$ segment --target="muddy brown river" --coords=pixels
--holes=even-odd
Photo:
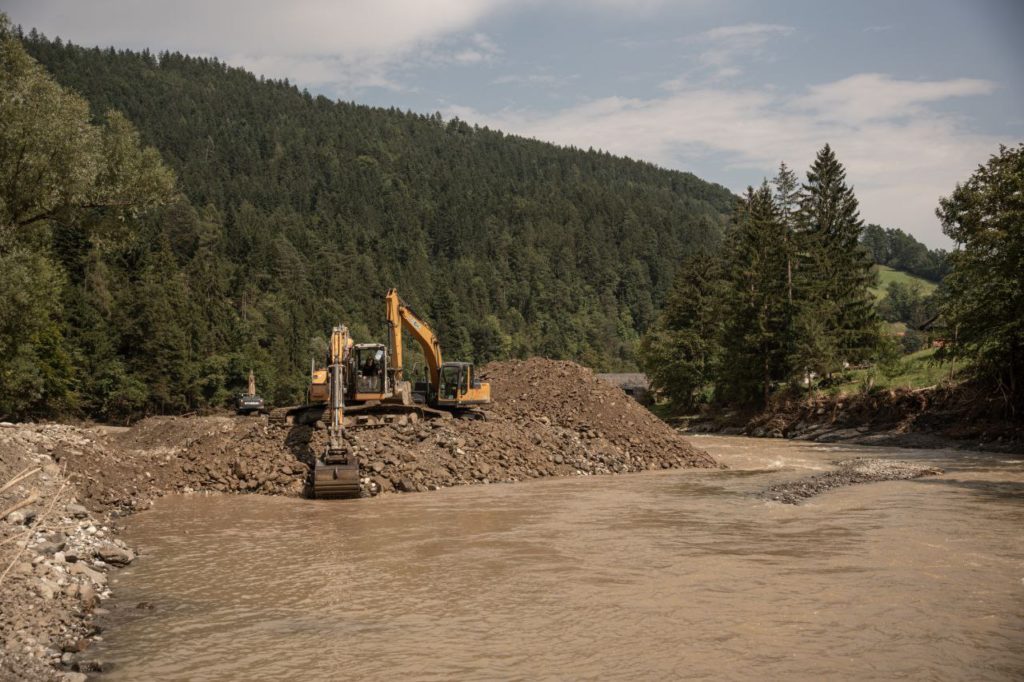
[[[724,471],[677,471],[455,488],[424,494],[325,502],[255,496],[195,496],[167,498],[130,521],[127,537],[144,555],[116,578],[116,604],[95,654],[110,668],[103,680],[275,680],[394,679],[408,680],[755,679],[1018,680],[1024,678],[1024,458],[1004,455],[879,449],[725,437],[696,437],[692,440],[731,468]],[[794,506],[765,501],[754,494],[767,485],[829,468],[829,461],[858,454],[932,462],[948,471],[939,477],[847,487]]]

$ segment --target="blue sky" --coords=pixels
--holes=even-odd
[[[865,220],[907,230],[931,246],[950,247],[933,213],[938,200],[999,147],[1024,142],[1024,2],[1018,0],[862,2],[715,0],[423,0],[209,1],[101,0],[0,0],[13,22],[81,44],[180,51],[214,56],[271,77],[285,77],[313,92],[347,100],[441,114],[562,144],[599,148],[694,173],[738,191],[773,175],[780,160],[802,172],[825,141],[833,144],[860,199]]]

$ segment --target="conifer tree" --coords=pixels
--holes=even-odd
[[[788,304],[793,305],[793,262],[796,250],[795,238],[796,234],[796,220],[800,205],[800,187],[797,175],[785,163],[781,161],[777,175],[772,182],[775,187],[775,200],[779,215],[779,219],[786,228],[784,246],[786,261],[787,293]]]
[[[807,183],[803,185],[799,217],[802,236],[800,274],[795,290],[802,315],[817,318],[826,337],[813,345],[819,350],[812,356],[797,359],[807,366],[819,365],[827,372],[835,371],[842,362],[861,362],[871,357],[879,342],[879,326],[869,288],[875,282],[870,263],[859,243],[863,225],[859,215],[858,202],[851,187],[847,186],[845,170],[827,143],[818,153],[807,174]]]
[[[704,253],[698,253],[682,260],[664,309],[655,326],[641,341],[639,356],[641,367],[647,373],[653,389],[669,399],[674,408],[684,410],[692,408],[700,391],[713,382],[720,349],[724,290],[720,258]]]
[[[786,257],[779,245],[784,243],[787,229],[783,222],[769,186],[766,182],[758,189],[749,188],[737,214],[737,224],[727,243],[727,277],[731,285],[727,304],[728,318],[723,339],[723,360],[716,391],[719,397],[729,402],[748,403],[760,401],[767,405],[773,383],[789,378],[787,350],[788,332],[788,304],[786,298]]]

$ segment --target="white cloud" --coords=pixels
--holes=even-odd
[[[565,87],[575,80],[579,78],[579,74],[557,75],[542,70],[537,72],[522,74],[506,74],[492,80],[493,85],[515,85],[529,87],[539,87],[548,89]]]
[[[458,42],[457,36],[467,33],[485,17],[511,4],[513,0],[305,0],[298,2],[247,0],[179,0],[171,3],[164,0],[91,0],[8,0],[6,10],[15,22],[79,43],[176,51],[217,56],[271,78],[288,78],[309,86],[333,85],[341,89],[363,86],[400,87],[394,77],[411,57],[426,54],[439,59],[438,44]],[[472,64],[491,60],[500,51],[486,35],[471,32],[457,45],[446,45],[445,60],[450,63]]]
[[[704,67],[711,70],[712,76],[717,79],[730,78],[739,75],[742,71],[737,62],[764,58],[764,48],[773,39],[788,36],[794,31],[794,27],[778,24],[745,23],[747,24],[722,26],[711,29],[696,35],[684,38],[682,42],[697,45],[700,49],[698,60]]]
[[[722,168],[747,178],[743,184],[757,184],[764,176],[772,176],[781,160],[796,168],[806,168],[824,142],[832,144],[848,172],[848,180],[855,186],[865,220],[906,229],[932,245],[946,244],[933,214],[939,195],[947,194],[998,146],[995,138],[966,131],[959,120],[927,106],[950,97],[986,94],[994,89],[991,83],[963,79],[926,82],[897,80],[880,74],[865,74],[812,88],[806,95],[790,98],[770,89],[679,88],[654,99],[607,97],[552,113],[524,110],[505,110],[490,115],[464,107],[452,107],[449,113],[502,130],[582,148],[594,147],[675,168],[693,170],[711,179]],[[865,102],[879,102],[879,115],[872,114]]]
[[[992,94],[996,86],[990,81],[974,79],[959,79],[926,82],[894,80],[883,74],[869,73],[856,75],[828,84],[811,87],[808,95],[797,100],[795,105],[813,110],[827,111],[837,119],[853,123],[907,116],[915,116],[924,113],[924,105],[952,98]]]
[[[699,35],[704,39],[711,42],[744,41],[748,43],[759,43],[768,37],[775,36],[785,36],[792,32],[793,28],[787,25],[747,23],[745,24],[716,27]]]

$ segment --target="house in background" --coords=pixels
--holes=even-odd
[[[649,381],[645,374],[641,373],[603,373],[596,374],[597,378],[620,388],[628,395],[640,403],[646,405],[651,402],[651,398]]]

